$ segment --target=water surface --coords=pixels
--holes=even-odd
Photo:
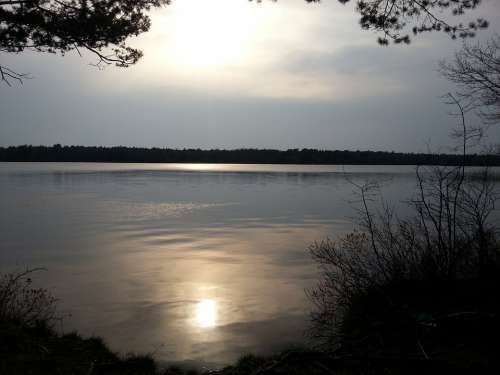
[[[228,363],[245,353],[253,352],[266,354],[304,341],[310,304],[304,291],[316,283],[317,271],[306,249],[313,241],[335,236],[353,228],[352,219],[355,214],[351,203],[353,187],[348,181],[374,179],[384,182],[384,194],[397,201],[414,188],[413,166],[348,166],[189,164],[22,163],[0,163],[0,263],[4,270],[27,266],[48,268],[37,280],[51,289],[60,300],[60,308],[66,315],[62,325],[65,331],[76,329],[86,335],[102,335],[113,349],[122,352],[154,352],[156,359],[168,361],[191,361],[217,366]]]

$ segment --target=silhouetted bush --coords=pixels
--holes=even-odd
[[[500,334],[500,299],[497,294],[500,287],[500,242],[498,236],[498,223],[492,215],[498,200],[498,181],[492,178],[487,168],[470,178],[463,164],[457,167],[418,167],[416,176],[417,192],[408,202],[414,213],[402,219],[384,201],[381,209],[375,210],[371,207],[377,183],[356,184],[361,210],[359,230],[334,240],[327,240],[313,244],[310,249],[313,258],[320,266],[323,278],[309,294],[317,307],[312,314],[313,325],[312,333],[327,350],[338,348],[351,354],[403,358],[440,358],[452,363],[456,361],[462,365],[468,361],[477,361],[482,365],[490,363],[500,364],[496,352],[500,347],[497,341]],[[465,141],[471,137],[464,123],[462,136]],[[463,153],[465,161],[466,144],[464,140]]]
[[[37,288],[32,285],[32,274],[41,269],[27,269],[26,271],[15,273],[9,273],[0,277],[0,321],[15,321],[25,326],[44,325],[51,326],[57,318],[56,313],[56,300],[48,290],[43,288]]]

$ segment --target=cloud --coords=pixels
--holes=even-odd
[[[439,97],[455,88],[436,74],[438,60],[449,56],[461,45],[440,34],[422,34],[409,46],[378,47],[375,42],[375,35],[360,29],[351,3],[346,8],[336,2],[308,5],[303,1],[251,4],[242,0],[253,17],[260,17],[259,31],[246,41],[244,59],[204,69],[181,65],[169,47],[175,8],[168,7],[154,14],[152,31],[130,42],[145,51],[145,58],[129,69],[110,68],[100,71],[87,65],[94,59],[91,55],[68,54],[64,57],[31,53],[2,56],[2,62],[23,72],[31,72],[35,78],[12,88],[0,85],[1,101],[0,144],[87,144],[186,147],[271,147],[275,148],[310,147],[351,149],[424,150],[427,139],[445,145],[450,128],[455,124]],[[493,13],[496,2],[485,2],[484,12]],[[493,23],[489,32],[499,28]]]

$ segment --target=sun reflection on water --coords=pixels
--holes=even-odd
[[[217,321],[217,305],[215,301],[210,299],[203,299],[197,303],[196,308],[196,322],[198,326],[205,328],[214,327]]]

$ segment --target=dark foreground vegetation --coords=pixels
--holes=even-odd
[[[383,362],[383,373],[419,373],[500,373],[500,249],[498,203],[500,199],[499,185],[486,166],[473,179],[466,175],[465,163],[458,166],[430,166],[416,168],[416,192],[407,199],[409,213],[402,216],[377,194],[377,182],[351,182],[356,189],[359,206],[359,229],[333,241],[327,240],[313,244],[310,248],[311,254],[320,266],[322,277],[310,295],[316,307],[312,315],[314,336],[325,352],[336,348],[335,352],[368,359],[375,358]],[[481,134],[466,125],[463,106],[450,95],[460,110],[462,123],[456,134],[465,161],[470,141],[480,139]],[[395,371],[392,364],[400,362],[407,364]]]
[[[301,149],[290,149],[285,151],[269,149],[237,149],[231,150],[215,149],[209,150],[191,149],[147,148],[125,147],[102,147],[68,146],[55,145],[51,147],[47,146],[38,146],[24,145],[22,146],[0,147],[0,161],[37,162],[132,162],[155,163],[244,163],[267,164],[323,164],[354,165],[358,164],[369,165],[460,165],[464,164],[470,166],[500,166],[500,154],[469,154],[464,160],[463,155],[449,154],[402,153],[378,151],[364,151]]]

